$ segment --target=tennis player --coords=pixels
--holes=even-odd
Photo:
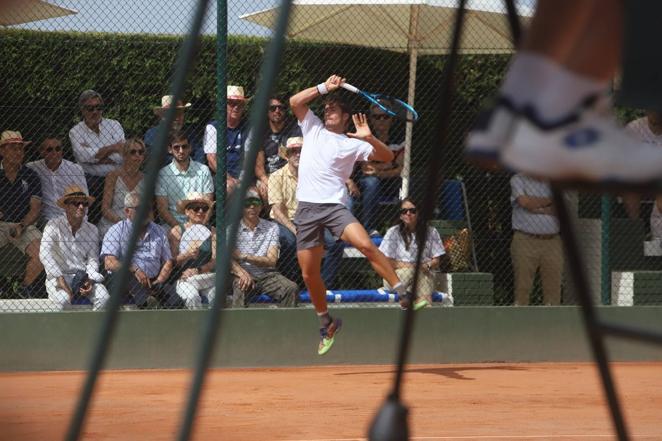
[[[329,95],[324,101],[324,123],[309,108],[308,103],[321,96],[337,90],[346,80],[338,75],[332,75],[325,82],[299,92],[290,98],[290,106],[301,127],[304,141],[300,160],[297,190],[298,205],[293,222],[296,226],[297,256],[304,280],[321,324],[318,354],[322,355],[328,352],[333,344],[335,335],[341,328],[342,320],[329,316],[326,299],[326,289],[320,273],[324,249],[323,229],[328,227],[334,237],[348,242],[367,257],[375,271],[389,283],[398,294],[403,308],[409,307],[412,300],[385,256],[372,242],[367,232],[346,207],[348,196],[345,183],[349,178],[356,161],[378,161],[389,162],[393,160],[393,153],[386,145],[372,134],[364,114],[352,115],[349,106],[336,94]],[[347,134],[351,117],[357,130]]]

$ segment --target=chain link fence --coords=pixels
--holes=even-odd
[[[218,67],[216,5],[208,12],[197,63],[182,103],[172,103],[167,96],[177,53],[196,2],[171,2],[152,0],[114,2],[53,0],[60,10],[33,9],[33,15],[3,18],[0,100],[2,139],[0,286],[3,312],[102,308],[121,260],[133,210],[140,203],[152,203],[154,213],[132,266],[133,277],[126,300],[126,308],[201,308],[214,298],[215,231],[225,224],[213,216],[216,190],[225,180],[230,194],[239,176],[243,147],[252,135],[263,141],[255,186],[245,202],[244,217],[233,265],[234,283],[228,307],[285,307],[310,304],[296,259],[292,219],[301,134],[289,108],[288,97],[337,73],[360,88],[399,97],[413,104],[422,118],[410,128],[347,92],[344,96],[354,112],[366,112],[373,132],[393,150],[396,159],[391,163],[359,162],[348,184],[352,210],[375,244],[396,260],[404,257],[394,244],[399,235],[397,227],[426,192],[440,192],[432,223],[434,249],[445,248],[444,256],[437,251],[424,280],[433,306],[540,304],[575,304],[575,298],[551,211],[532,221],[534,234],[521,227],[517,197],[530,190],[546,197],[544,186],[502,173],[482,172],[463,161],[463,141],[479,110],[494,94],[507,68],[511,46],[504,5],[497,0],[471,1],[465,29],[447,145],[439,145],[436,129],[441,72],[446,59],[454,10],[452,1],[432,6],[378,2],[329,6],[297,4],[294,10],[277,90],[268,105],[269,132],[253,134],[245,120],[259,83],[258,74],[274,16],[275,1],[230,1],[228,8],[228,48],[226,62]],[[569,193],[596,302],[621,305],[658,304],[662,299],[662,273],[657,271],[662,250],[648,223],[652,211],[655,219],[654,196],[648,195],[638,201],[625,194],[619,198]],[[327,236],[322,273],[331,303],[338,306],[399,305],[359,250]],[[140,201],[144,165],[154,147],[156,128],[165,107],[178,105],[178,117],[168,136],[168,157],[159,175],[155,201]],[[227,170],[217,168],[216,107],[222,100],[216,88],[216,69],[225,69],[228,77]],[[434,155],[444,156],[442,189],[428,188],[425,166]],[[525,22],[533,12],[533,2],[518,2]],[[621,110],[623,123],[641,115],[631,110]],[[321,99],[310,106],[321,117]]]

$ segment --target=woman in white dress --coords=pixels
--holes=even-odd
[[[135,191],[141,194],[143,189],[144,175],[140,169],[145,159],[145,146],[143,141],[137,138],[131,138],[125,142],[122,152],[123,160],[122,165],[108,174],[105,179],[104,189],[102,203],[102,218],[99,222],[98,226],[100,237],[103,238],[112,225],[127,218],[124,212],[124,199],[127,193]]]
[[[397,224],[389,229],[381,242],[380,249],[389,260],[401,281],[413,292],[413,287],[409,286],[413,283],[415,265],[418,249],[416,238],[416,228],[418,216],[417,207],[411,199],[405,197],[400,204],[399,220]],[[435,271],[443,265],[442,258],[446,253],[438,231],[432,227],[428,227],[427,238],[422,258],[421,271],[419,277],[417,298],[414,302],[414,311],[432,305],[432,294],[435,289]],[[385,279],[383,284],[387,290],[391,288]]]
[[[177,202],[177,212],[187,215],[187,223],[173,226],[168,234],[173,258],[175,262],[175,268],[171,277],[176,281],[176,292],[184,301],[188,309],[196,309],[202,307],[204,297],[210,303],[214,300],[215,290],[215,267],[216,253],[215,228],[208,226],[212,208],[214,203],[208,196],[202,193],[193,192],[188,194],[186,198]]]

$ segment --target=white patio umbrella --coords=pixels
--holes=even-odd
[[[291,39],[304,41],[354,45],[384,49],[409,54],[409,77],[407,102],[415,105],[416,65],[418,55],[437,55],[449,53],[457,1],[451,0],[295,0],[292,7],[287,37]],[[461,52],[467,54],[511,52],[513,47],[504,2],[500,0],[469,0],[464,23]],[[403,166],[401,196],[407,196],[409,191],[409,179],[413,126],[411,122],[406,125],[404,168]],[[278,12],[278,7],[239,16],[243,19],[272,29]],[[527,20],[532,10],[527,9],[522,16],[523,21]]]
[[[66,8],[41,0],[0,0],[0,26],[6,26],[22,24],[46,19],[59,17],[76,14],[76,10]]]

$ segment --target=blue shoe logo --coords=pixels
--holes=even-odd
[[[600,136],[599,132],[595,129],[591,128],[582,128],[565,136],[563,141],[567,147],[572,148],[579,148],[586,147],[590,146],[599,140]]]

